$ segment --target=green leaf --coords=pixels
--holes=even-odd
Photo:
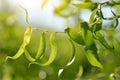
[[[60,76],[64,70],[66,68],[72,64],[74,62],[75,58],[76,51],[74,43],[73,43],[71,39],[70,42],[72,46],[72,56],[69,61],[63,68],[59,69],[58,74],[59,80],[60,78]]]
[[[90,29],[92,32],[96,32],[100,30],[101,30],[102,26],[102,22],[101,18],[95,18],[98,11],[98,9],[94,9],[91,15],[89,21]]]
[[[25,49],[24,48],[26,57],[30,62],[34,62],[36,59],[32,57],[31,56],[27,50]]]
[[[25,45],[22,44],[21,46],[15,55],[11,57],[12,56],[7,56],[5,60],[5,63],[9,58],[12,59],[18,59],[24,52]]]
[[[82,36],[81,31],[78,31],[80,30],[76,27],[74,28],[67,28],[64,30],[72,40],[81,45],[84,45],[85,44]]]
[[[43,32],[40,37],[40,41],[37,54],[36,55],[36,59],[40,59],[41,57],[41,55],[42,57],[45,52],[46,45],[45,42],[45,33]]]
[[[47,4],[49,0],[44,0],[42,3],[41,8],[42,8]]]
[[[92,12],[92,13],[89,20],[89,24],[92,24],[94,22],[96,14],[97,14],[98,9],[94,9]]]
[[[113,20],[114,24],[113,22],[113,26],[116,30],[117,25],[118,27],[119,22],[118,17],[115,17]],[[112,10],[111,11],[114,16],[117,16]]]
[[[88,30],[86,35],[84,39],[86,46],[88,49],[91,48],[94,43],[94,40],[91,32]]]
[[[6,58],[6,62],[8,58],[15,59],[19,58],[23,53],[25,48],[30,42],[31,37],[32,33],[32,29],[30,25],[29,24],[28,17],[28,13],[26,9],[24,7],[20,6],[26,13],[26,22],[28,25],[28,26],[24,34],[24,38],[23,42],[21,46],[17,52],[13,57],[7,56]]]
[[[77,26],[73,27],[74,28],[69,28],[69,27],[65,29],[64,30],[72,40],[81,45],[85,45],[85,43],[82,35],[82,31],[79,26],[80,26],[80,20],[78,20],[78,22]]]
[[[98,67],[102,69],[103,69],[103,66],[102,65],[97,59],[94,55],[92,51],[91,50],[87,50],[86,53],[87,58],[91,65]]]
[[[66,8],[70,2],[72,0],[64,0],[64,1],[60,3],[56,8],[55,6],[54,13],[60,13],[61,11],[62,10]]]
[[[97,3],[94,3],[89,2],[85,3],[73,3],[73,5],[79,8],[88,9],[95,10],[93,9],[97,8]]]
[[[72,16],[78,12],[79,11],[74,11],[71,9],[64,9],[68,12],[67,13],[63,11],[62,10],[57,12],[56,14],[62,17],[67,18],[71,16]]]
[[[94,35],[95,39],[97,39],[105,48],[110,49],[114,49],[114,47],[111,47],[107,42],[104,37],[100,32],[96,32]]]
[[[40,65],[42,66],[46,66],[50,64],[55,60],[57,53],[57,46],[54,39],[55,39],[55,36],[56,32],[53,32],[50,37],[51,50],[51,53],[49,58],[47,62]]]
[[[87,22],[82,22],[80,28],[81,26],[81,30],[82,30],[85,43],[86,48],[85,46],[86,54],[87,58],[91,65],[98,67],[102,69],[102,67],[101,63],[97,60],[98,58],[97,52],[97,48],[95,44],[92,32],[89,30],[89,26],[88,26]]]
[[[85,36],[87,34],[85,33],[89,30],[89,26],[87,22],[81,22],[79,28],[80,26],[80,30],[81,28]]]
[[[89,29],[88,23],[86,22],[82,22],[80,26],[80,27],[82,31],[81,30],[83,38],[85,43],[85,45],[87,48],[88,49],[92,47],[94,43],[94,41],[92,33]]]
[[[50,36],[50,41],[51,49],[51,53],[49,58],[47,62],[43,63],[33,62],[30,63],[28,67],[30,67],[31,64],[37,64],[41,66],[45,66],[49,65],[55,60],[57,53],[57,46],[54,39],[55,39],[55,36],[56,32],[53,32]],[[42,57],[42,59],[43,59],[43,58]]]
[[[26,23],[29,24],[28,15],[29,17],[27,9],[21,6],[20,7],[25,11],[26,15]]]
[[[114,24],[113,22],[113,27],[116,29],[119,23],[119,22],[118,18],[117,18],[113,19]]]
[[[73,43],[71,39],[70,41],[72,48],[72,56],[69,61],[66,65],[66,67],[70,65],[74,62],[75,58],[76,51],[74,43]]]
[[[90,30],[94,33],[101,30],[102,28],[102,22],[101,21],[99,22],[95,22],[95,24],[93,24],[90,28]]]
[[[30,41],[32,33],[32,28],[29,26],[28,26],[25,32],[24,37],[23,43],[24,45],[28,45]]]
[[[17,52],[13,57],[8,56],[7,55],[6,60],[9,58],[12,59],[16,59],[20,57],[23,53],[25,48],[30,42],[31,37],[32,33],[32,28],[31,27],[27,27],[27,28],[24,34],[24,38],[23,42],[21,46]]]
[[[81,78],[83,74],[83,70],[84,70],[82,65],[80,65],[79,68],[79,70],[76,76],[77,76],[75,80],[80,80],[80,78]]]

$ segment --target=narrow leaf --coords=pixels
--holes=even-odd
[[[33,62],[30,63],[28,67],[30,67],[31,64],[37,64],[41,66],[45,66],[49,65],[55,60],[57,53],[57,46],[54,39],[55,39],[55,36],[56,32],[53,32],[50,36],[50,41],[51,49],[51,53],[49,58],[47,62],[43,63]]]
[[[55,39],[55,34],[57,33],[53,32],[50,37],[51,50],[51,52],[50,57],[46,63],[42,64],[41,65],[41,66],[45,66],[51,64],[55,59],[57,51],[57,46],[54,39]]]
[[[35,60],[35,58],[31,57],[31,56],[27,50],[25,49],[24,48],[26,57],[30,62],[34,62]]]
[[[77,3],[73,3],[73,5],[79,8],[87,9],[91,9],[92,10],[96,8],[97,8],[97,3],[94,3],[89,2],[85,3],[80,3],[82,4]]]
[[[97,39],[105,48],[110,49],[114,49],[114,47],[111,47],[107,42],[104,37],[100,32],[96,32],[94,36],[96,40]]]
[[[89,24],[92,24],[94,22],[96,14],[98,10],[99,9],[94,9],[92,12],[92,13],[89,20]]]
[[[31,38],[32,32],[32,28],[31,27],[27,27],[27,28],[24,34],[24,39],[22,44],[18,51],[13,57],[7,56],[6,61],[8,58],[15,59],[16,59],[20,57],[23,53],[25,48],[29,43]]]
[[[40,41],[38,51],[36,55],[36,59],[40,59],[41,57],[41,55],[42,57],[45,52],[45,46],[46,48],[45,41],[45,33],[43,32],[40,37]]]
[[[21,6],[20,7],[25,11],[26,15],[26,23],[29,24],[28,15],[29,17],[27,9]]]
[[[24,47],[26,46],[22,44],[21,46],[15,55],[11,57],[12,56],[7,56],[5,62],[10,58],[11,59],[16,59],[20,57],[24,52]]]
[[[102,21],[100,20],[95,22],[94,22],[92,26],[91,24],[90,30],[94,33],[101,30],[102,28]]]
[[[24,37],[23,44],[28,45],[30,41],[32,33],[32,28],[29,26],[28,26],[25,32]]]
[[[66,68],[71,65],[74,61],[75,59],[75,55],[76,51],[74,43],[73,43],[71,39],[70,42],[72,46],[72,56],[69,61],[63,68],[59,69],[58,74],[59,80],[60,78],[60,76],[64,70]]]
[[[91,48],[94,43],[94,41],[92,33],[89,29],[88,23],[86,22],[82,22],[80,26],[80,27],[82,31],[81,32],[83,33],[81,33],[83,37],[85,44],[85,45],[88,49]]]
[[[73,11],[72,9],[70,10],[65,10],[68,12],[66,13],[63,11],[58,11],[56,14],[62,17],[67,18],[71,16],[72,16],[77,13],[77,11]]]
[[[78,70],[77,76],[75,80],[78,80],[82,77],[83,73],[83,66],[81,64],[79,67],[79,72]]]
[[[72,46],[72,56],[69,61],[66,65],[66,67],[70,65],[74,62],[75,58],[75,54],[76,52],[74,43],[73,43],[71,39],[70,42]]]
[[[87,50],[86,53],[87,58],[91,65],[98,67],[102,69],[103,68],[102,64],[98,61],[94,55],[91,50]]]
[[[115,17],[113,20],[114,24],[113,22],[113,26],[116,30],[117,25],[118,27],[119,21],[117,17]],[[111,8],[111,11],[114,16],[117,16],[112,10]]]
[[[64,0],[64,1],[60,3],[56,8],[55,6],[54,13],[59,13],[68,6],[68,5],[70,1],[71,0]]]
[[[118,18],[114,18],[116,19],[113,19],[113,27],[116,29],[119,23],[119,22]]]

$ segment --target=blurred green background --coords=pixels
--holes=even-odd
[[[31,66],[28,70],[28,65],[30,62],[26,59],[25,55],[22,55],[19,59],[15,60],[8,59],[6,63],[5,64],[5,59],[7,55],[12,56],[16,53],[20,46],[22,42],[24,33],[25,31],[25,26],[21,25],[16,19],[15,14],[16,16],[16,12],[15,11],[8,8],[8,4],[6,3],[2,3],[2,5],[0,9],[0,80],[58,80],[58,70],[64,66],[69,60],[72,55],[71,50],[71,46],[68,39],[69,39],[67,35],[65,34],[57,34],[55,37],[58,49],[57,56],[55,60],[51,65],[44,67],[43,67],[36,65],[31,65]],[[120,80],[120,61],[119,63],[120,57],[120,32],[118,27],[115,31],[111,30],[105,30],[110,26],[104,25],[102,30],[105,35],[105,37],[110,43],[114,45],[114,51],[112,50],[108,50],[102,46],[99,42],[96,41],[98,49],[99,49],[98,53],[99,53],[100,60],[103,65],[103,70],[101,70],[98,68],[91,66],[88,62],[85,56],[85,52],[82,46],[75,43],[76,49],[77,49],[76,53],[76,57],[74,63],[64,70],[61,76],[61,79],[64,80],[115,80],[115,79],[112,79],[111,76],[115,76],[117,80]],[[35,56],[38,48],[39,40],[39,39],[41,32],[36,30],[35,32],[34,30],[29,46],[27,46],[27,48],[32,56]],[[50,53],[49,36],[51,34],[47,33],[46,41],[47,43],[47,48],[44,59],[47,60],[49,56]],[[80,72],[79,68],[82,64],[83,68],[83,73],[80,77],[78,73]],[[118,11],[117,14],[119,14],[120,13],[119,6],[117,6]]]

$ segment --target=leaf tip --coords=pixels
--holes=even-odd
[[[9,56],[8,55],[5,59],[5,64],[9,58],[13,58]]]

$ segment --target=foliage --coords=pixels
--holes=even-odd
[[[95,2],[84,0],[83,3],[75,3],[70,0],[65,0],[59,4],[53,11],[53,13],[58,15],[59,16],[66,18],[66,19],[70,17],[78,14],[82,9],[86,9],[91,10],[91,15],[88,22],[83,21],[80,17],[78,20],[78,25],[77,23],[75,27],[68,25],[66,29],[63,30],[63,32],[58,32],[49,30],[45,30],[41,28],[35,28],[30,25],[28,19],[28,14],[27,10],[23,8],[25,10],[26,14],[26,20],[27,26],[24,34],[24,27],[20,27],[20,23],[19,25],[16,21],[10,23],[9,18],[13,17],[13,13],[9,12],[10,13],[5,13],[8,11],[0,11],[0,16],[2,16],[0,19],[0,35],[2,35],[0,38],[0,58],[1,56],[0,63],[1,68],[0,75],[0,79],[3,80],[27,80],[25,79],[32,80],[67,80],[90,80],[88,79],[97,80],[119,80],[120,78],[120,63],[116,63],[120,58],[120,49],[119,51],[120,46],[118,26],[119,26],[119,19],[120,15],[119,14],[119,10],[118,13],[113,11],[112,8],[117,9],[119,9],[120,2],[114,1],[107,1],[102,3],[98,2]],[[102,9],[105,7],[109,7],[111,8],[111,12],[113,15],[113,17],[105,18]],[[111,25],[109,26],[104,26],[104,20],[111,20],[113,21]],[[47,4],[48,0],[44,0],[42,6],[43,9]],[[73,7],[74,5],[74,12],[71,8],[71,6]],[[23,42],[22,41],[22,37],[24,37]],[[22,56],[23,53],[25,53],[25,57],[24,55]],[[40,39],[38,39],[38,38],[40,34]],[[12,60],[12,59],[16,59],[17,60]]]

